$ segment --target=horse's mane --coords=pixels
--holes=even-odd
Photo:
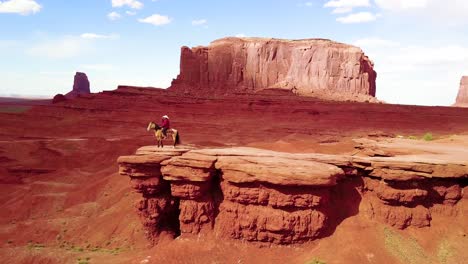
[[[155,126],[155,128],[153,129],[158,130],[162,128],[158,125],[159,124],[153,121],[152,122]]]

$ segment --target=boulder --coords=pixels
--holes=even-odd
[[[54,96],[52,102],[54,104],[62,102],[67,100],[66,97],[62,94],[58,94]]]

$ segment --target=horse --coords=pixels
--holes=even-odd
[[[147,131],[150,131],[152,128],[155,132],[155,136],[157,140],[158,148],[160,147],[162,148],[164,147],[163,142],[164,136],[162,131],[162,127],[161,127],[157,124],[155,122],[151,122],[148,124]],[[175,129],[168,129],[166,132],[167,136],[169,136],[169,134],[172,134],[173,144],[174,149],[177,144],[180,144],[180,137],[179,132]]]

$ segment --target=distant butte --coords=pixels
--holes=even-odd
[[[90,94],[90,83],[86,74],[81,72],[76,72],[74,79],[73,90],[65,95],[68,97],[72,97],[83,94]]]
[[[65,95],[61,94],[58,94],[53,97],[52,103],[58,103],[66,101],[67,99],[76,97],[82,95],[86,94],[90,94],[90,83],[86,74],[81,72],[76,72],[75,76],[74,77],[73,89]]]
[[[238,93],[263,93],[267,91],[283,92],[305,96],[311,96],[336,100],[375,101],[376,87],[376,73],[373,68],[373,63],[360,48],[354,46],[323,39],[290,40],[267,38],[241,38],[229,37],[213,41],[208,47],[201,46],[192,48],[186,47],[181,47],[180,75],[173,81],[169,90],[186,94],[201,95],[220,95]]]
[[[464,76],[461,78],[460,85],[460,86],[457,98],[454,106],[463,107],[468,107],[468,76]]]

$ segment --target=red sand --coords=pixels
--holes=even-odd
[[[162,90],[123,89],[119,91],[81,97],[64,103],[36,105],[31,108],[23,101],[18,108],[12,103],[0,103],[0,212],[0,254],[4,263],[78,263],[77,259],[90,258],[89,263],[225,263],[304,263],[315,260],[333,263],[427,263],[431,261],[443,263],[461,263],[468,255],[458,255],[468,243],[466,225],[451,222],[447,219],[435,219],[432,227],[399,231],[358,216],[347,218],[331,236],[307,244],[290,246],[269,246],[230,241],[218,241],[206,237],[163,241],[157,247],[149,248],[133,204],[138,195],[132,192],[127,179],[118,175],[116,160],[119,156],[133,153],[139,146],[155,144],[153,136],[145,131],[148,121],[158,121],[164,113],[171,117],[173,127],[180,131],[183,143],[199,146],[251,146],[282,151],[298,152],[347,153],[353,151],[352,137],[372,137],[421,136],[429,132],[446,144],[462,144],[468,146],[467,137],[451,135],[466,135],[468,131],[468,109],[441,107],[429,107],[318,101],[309,98],[281,97],[250,97],[219,99],[197,99],[169,96]]]

